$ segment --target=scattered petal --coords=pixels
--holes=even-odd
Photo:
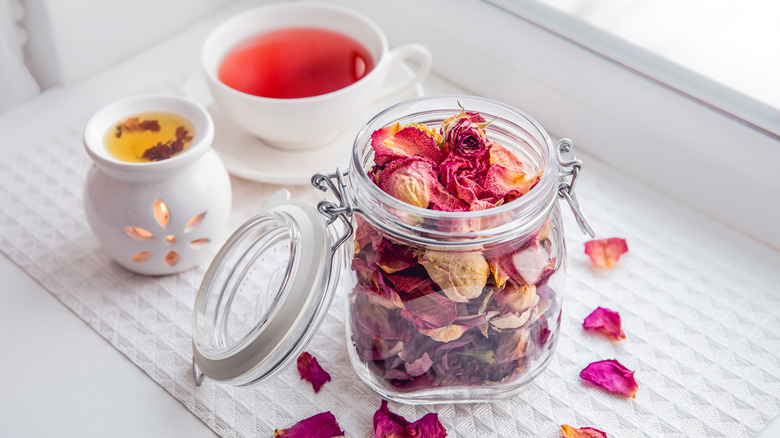
[[[373,419],[375,435],[376,438],[445,438],[447,434],[445,429],[439,421],[437,413],[431,413],[427,414],[415,422],[411,423],[403,417],[390,411],[386,400],[382,400],[380,409],[376,411]]]
[[[636,398],[636,394],[638,386],[634,378],[634,372],[626,368],[616,360],[604,360],[589,364],[586,368],[581,371],[580,377],[607,391],[622,395],[626,397]]]
[[[281,430],[278,429],[274,431],[275,437],[289,438],[330,438],[344,436],[344,432],[340,428],[335,418],[332,413],[328,411],[313,416],[306,419],[302,420],[290,428]]]
[[[606,308],[598,307],[583,321],[583,328],[586,330],[592,330],[600,333],[616,341],[627,338],[621,327],[621,319],[618,313]]]
[[[302,379],[309,381],[313,386],[315,394],[317,393],[325,383],[331,380],[330,376],[319,364],[316,358],[307,352],[303,352],[297,359],[297,367]]]
[[[621,255],[628,251],[627,245],[625,239],[619,238],[609,238],[605,239],[592,240],[585,243],[585,252],[598,267],[610,267],[617,263]]]
[[[571,426],[567,425],[561,425],[561,431],[560,429],[561,438],[607,438],[606,433],[594,428],[589,427],[585,427],[576,429]]]

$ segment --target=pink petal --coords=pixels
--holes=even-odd
[[[390,411],[386,400],[382,400],[380,409],[376,411],[373,419],[375,435],[376,438],[445,438],[447,434],[445,429],[438,420],[438,415],[434,413],[430,413],[415,422],[411,423],[403,417]]]
[[[589,427],[585,427],[576,429],[571,426],[567,425],[561,425],[561,431],[560,429],[561,438],[608,438],[606,433],[594,428]]]
[[[382,166],[396,159],[416,156],[432,160],[437,163],[441,162],[444,157],[442,153],[439,149],[432,134],[426,130],[413,126],[408,126],[401,129],[399,124],[395,124],[375,131],[372,135],[372,146],[375,152],[375,156],[374,160],[377,166]]]
[[[321,413],[300,421],[289,429],[275,430],[274,437],[291,438],[328,438],[344,436],[344,432],[340,428],[335,418],[330,411]]]
[[[621,327],[621,319],[618,313],[606,308],[598,307],[583,321],[583,328],[586,330],[591,330],[596,331],[616,341],[627,338]]]
[[[406,363],[405,368],[406,371],[410,376],[415,377],[419,376],[423,374],[429,370],[433,364],[433,362],[427,353],[423,353],[421,357],[414,362]]]
[[[554,256],[551,254],[549,246],[535,241],[512,253],[502,253],[492,257],[488,260],[490,269],[494,276],[498,287],[504,287],[506,281],[510,278],[519,284],[524,285],[531,285],[537,283],[554,269],[556,260]]]
[[[524,173],[519,173],[496,164],[489,168],[485,177],[484,187],[493,196],[500,198],[504,198],[508,201],[513,200],[529,192],[539,181],[543,175],[543,171],[531,176]]]
[[[617,263],[621,255],[628,251],[627,245],[625,239],[619,238],[607,238],[609,239],[592,240],[585,243],[585,252],[597,266],[604,267],[610,267]]]
[[[400,315],[414,325],[418,330],[438,328],[450,325],[455,319],[457,315],[457,303],[435,292],[434,292],[404,301],[404,309],[399,312]]]
[[[319,364],[315,357],[304,351],[297,359],[297,367],[302,379],[309,381],[313,386],[315,393],[317,393],[325,383],[331,380],[330,376]]]
[[[616,360],[604,360],[589,364],[580,374],[581,378],[592,383],[597,386],[611,392],[622,395],[626,397],[636,398],[636,394],[638,386],[634,378],[634,372],[626,368]]]
[[[525,173],[524,164],[516,154],[507,149],[502,145],[496,142],[492,142],[490,147],[489,154],[489,164],[497,164],[505,168],[510,171],[517,173]]]

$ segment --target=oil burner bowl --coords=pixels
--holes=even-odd
[[[188,99],[170,95],[138,95],[113,102],[98,110],[85,125],[83,140],[86,151],[93,163],[88,172],[83,197],[85,214],[91,230],[108,255],[126,269],[143,275],[163,275],[181,272],[208,260],[213,254],[212,248],[219,247],[227,229],[232,197],[229,175],[223,163],[211,146],[214,135],[214,126],[210,116],[203,107]],[[105,146],[105,136],[112,127],[125,118],[149,112],[168,112],[183,116],[193,124],[194,131],[191,145],[179,154],[165,160],[140,163],[124,162],[110,155]]]

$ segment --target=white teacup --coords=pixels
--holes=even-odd
[[[412,43],[389,50],[386,35],[372,20],[356,12],[340,6],[313,2],[290,2],[262,6],[238,14],[219,25],[208,37],[202,50],[202,62],[209,89],[215,101],[226,114],[244,130],[279,148],[294,149],[307,149],[330,142],[374,104],[417,86],[430,72],[432,61],[430,52],[423,45]],[[218,79],[218,70],[226,54],[238,44],[257,35],[281,29],[299,27],[320,28],[335,31],[350,37],[363,45],[369,52],[375,64],[370,72],[353,84],[329,93],[308,97],[286,99],[262,97],[242,92],[225,85]],[[389,84],[388,72],[394,64],[405,63],[415,74]]]

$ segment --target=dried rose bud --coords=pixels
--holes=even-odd
[[[449,144],[462,155],[466,157],[475,157],[483,155],[487,150],[487,146],[488,142],[483,129],[477,123],[473,123],[470,117],[462,117],[449,124],[444,129],[444,141]]]
[[[606,433],[597,429],[589,427],[585,427],[576,429],[571,426],[567,425],[561,425],[561,431],[560,429],[561,438],[607,438]]]
[[[617,263],[621,255],[628,251],[627,245],[625,239],[619,238],[609,238],[607,239],[592,240],[585,243],[585,252],[597,266],[604,267],[610,267]]]
[[[627,338],[621,327],[621,319],[618,313],[606,308],[598,307],[583,321],[583,328],[586,330],[592,330],[600,333],[616,341]]]
[[[300,421],[290,428],[281,430],[276,429],[274,433],[274,437],[289,438],[330,438],[344,436],[344,432],[340,428],[335,418],[330,411],[321,413]]]
[[[330,376],[319,364],[316,358],[307,352],[303,352],[297,359],[297,367],[302,379],[309,381],[313,387],[316,394],[325,383],[331,380]]]
[[[635,398],[638,386],[634,378],[634,372],[621,365],[617,360],[604,360],[589,364],[586,368],[581,371],[580,376],[583,379],[590,382],[599,387],[606,390],[626,397]]]

